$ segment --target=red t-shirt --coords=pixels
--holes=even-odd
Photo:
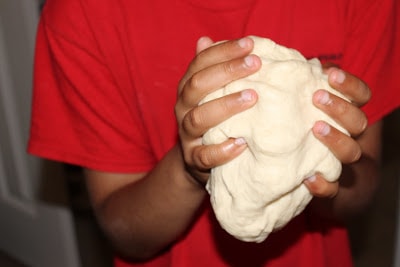
[[[177,0],[173,1],[151,0],[142,1],[118,0],[47,0],[39,27],[36,52],[32,124],[28,150],[35,155],[103,171],[120,172],[141,172],[150,170],[177,141],[177,131],[174,110],[178,82],[195,53],[195,45],[198,38],[207,35],[216,41],[254,35],[270,38],[280,44],[297,49],[309,58],[318,57],[323,61],[331,61],[338,64],[344,69],[359,76],[369,84],[374,98],[363,108],[372,124],[399,105],[400,92],[389,78],[393,70],[392,50],[393,14],[392,1],[358,0],[323,1],[201,0]],[[283,229],[273,234],[260,244],[247,243],[236,240],[222,230],[215,219],[209,204],[205,203],[200,217],[186,235],[161,256],[147,263],[128,265],[116,259],[116,266],[194,266],[256,266],[281,267],[294,266],[343,267],[352,266],[350,253],[345,229],[315,217],[306,210]]]

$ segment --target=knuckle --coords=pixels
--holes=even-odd
[[[339,160],[343,163],[349,163],[353,162],[357,148],[355,148],[355,142],[351,137],[347,136],[343,136],[343,137],[337,139],[333,141],[332,146],[334,149],[334,153]]]
[[[178,100],[174,107],[174,111],[175,117],[179,120],[177,121],[181,121],[183,117],[183,113],[182,102],[179,100]]]
[[[190,118],[190,111],[189,113],[185,115],[182,121],[182,126],[181,124],[182,130],[182,132],[188,136],[192,136],[194,135],[193,131],[192,122]]]
[[[182,90],[178,96],[177,106],[178,105],[185,107],[190,107],[192,104],[192,96],[189,89],[188,91],[187,88],[188,84],[186,84],[184,90]]]
[[[347,150],[345,150],[342,157],[343,159],[343,163],[353,163],[359,160],[362,154],[362,153],[361,149],[359,145],[350,144],[346,146],[347,148]]]
[[[198,164],[203,168],[208,169],[212,167],[212,153],[207,153],[206,150],[203,150],[199,153],[198,158]]]
[[[358,135],[364,132],[367,127],[368,123],[368,120],[365,114],[363,112],[362,115],[360,119],[358,120],[357,121],[356,126],[356,130],[355,134]]]
[[[183,132],[185,133],[189,133],[190,131],[190,127],[189,129],[190,122],[188,118],[188,114],[187,114],[183,117],[182,122],[182,124],[181,124]]]
[[[366,103],[367,102],[371,99],[372,93],[371,95],[371,91],[366,83],[360,79],[358,79],[358,86],[360,91],[362,95],[362,101],[361,99],[362,104]]]
[[[204,119],[201,112],[200,113],[199,109],[193,109],[188,113],[186,117],[185,117],[189,125],[194,128],[198,128],[202,126],[204,121]]]
[[[358,161],[361,157],[362,153],[362,151],[360,147],[361,146],[357,146],[356,150],[353,153],[353,155],[350,162],[354,162]]]
[[[179,81],[178,86],[178,96],[180,96],[183,90],[188,79],[187,76],[188,74],[186,73],[184,77]]]
[[[356,137],[362,134],[366,129],[368,125],[368,120],[364,112],[358,109],[353,112],[353,115],[349,116],[345,119],[345,122],[347,126],[347,129],[351,136]]]
[[[201,79],[199,73],[196,73],[192,75],[189,79],[187,83],[188,87],[192,89],[190,90],[196,90],[200,88],[201,87],[200,83],[201,85]]]
[[[227,62],[222,65],[222,66],[225,73],[229,75],[235,73],[235,68],[232,62]]]
[[[338,101],[335,106],[337,114],[340,115],[346,115],[347,111],[348,112],[351,105],[350,103],[343,101]]]

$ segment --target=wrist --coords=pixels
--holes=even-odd
[[[178,175],[175,175],[177,181],[175,182],[184,190],[188,190],[193,192],[191,193],[195,193],[197,192],[204,195],[207,193],[205,189],[206,180],[203,180],[198,178],[189,171],[185,164],[181,150],[179,145],[178,145],[173,148],[173,152],[178,160],[179,164],[175,165],[179,167],[177,171]]]

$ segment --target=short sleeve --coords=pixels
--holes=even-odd
[[[127,79],[123,79],[130,74],[120,76],[115,75],[104,61],[100,47],[85,19],[86,16],[79,1],[74,0],[64,1],[49,1],[45,5],[38,29],[35,57],[34,87],[30,139],[28,145],[28,152],[42,157],[104,171],[123,172],[138,172],[147,170],[153,165],[155,160],[152,154],[140,114],[140,109],[133,84]],[[129,68],[122,64],[119,68],[122,72]]]
[[[399,72],[399,44],[395,45],[396,29],[396,4],[394,0],[386,1],[362,0],[360,1],[348,1],[351,3],[349,8],[345,42],[343,63],[342,68],[349,71],[364,80],[369,86],[372,92],[372,99],[362,108],[366,113],[371,124],[380,119],[385,115],[400,105],[400,89],[398,83],[395,82],[395,77]]]

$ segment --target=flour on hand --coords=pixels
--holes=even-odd
[[[258,92],[258,102],[254,107],[230,118],[207,132],[203,137],[203,144],[216,144],[231,138],[243,137],[247,141],[248,147],[240,156],[225,164],[212,169],[210,178],[206,186],[210,196],[212,207],[221,226],[230,234],[243,241],[260,242],[264,241],[270,233],[285,226],[290,220],[303,211],[313,197],[303,183],[303,179],[319,172],[329,181],[337,180],[341,172],[341,162],[321,143],[312,134],[311,129],[316,120],[323,120],[347,134],[346,130],[341,127],[312,104],[312,94],[319,89],[324,89],[343,98],[339,93],[330,87],[318,59],[307,60],[298,51],[281,46],[268,39],[251,36],[254,41],[253,53],[262,59],[262,67],[257,73],[231,83],[207,96],[202,103],[236,92],[251,88]]]

